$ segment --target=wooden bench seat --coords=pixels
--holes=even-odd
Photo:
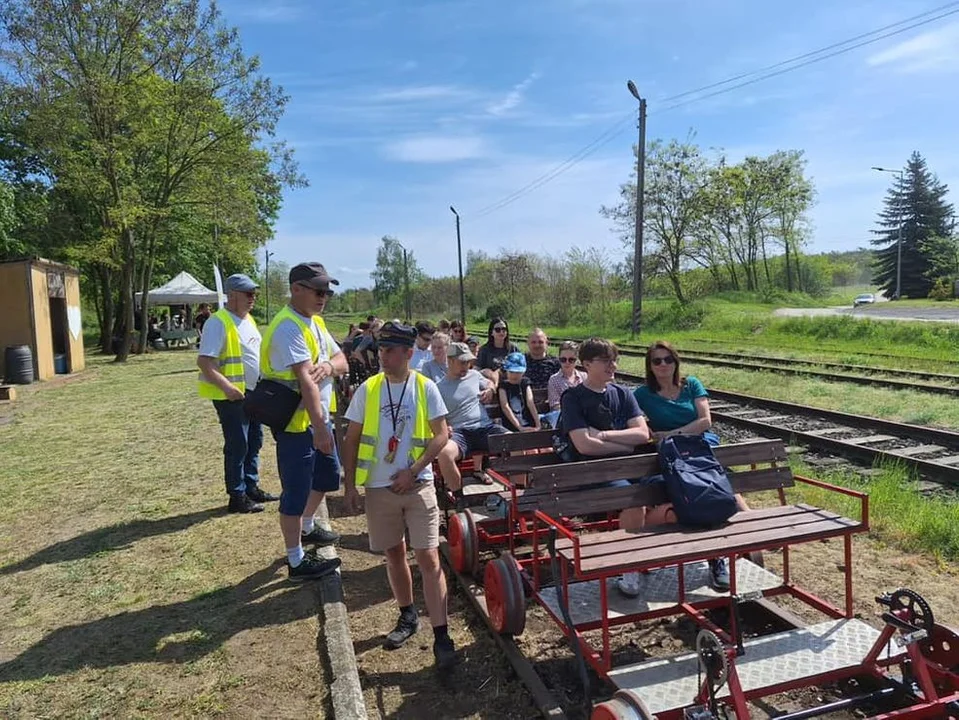
[[[738,513],[719,529],[696,529],[677,526],[663,526],[637,533],[618,531],[595,533],[580,538],[578,569],[584,573],[628,567],[635,569],[674,565],[684,561],[701,559],[704,555],[739,554],[764,547],[771,542],[789,544],[843,535],[860,523],[831,512],[807,505],[786,505]],[[561,557],[575,564],[576,546],[569,540],[557,541],[557,551]]]

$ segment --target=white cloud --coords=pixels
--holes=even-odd
[[[373,96],[373,101],[390,102],[411,102],[456,99],[460,99],[471,95],[466,91],[453,85],[424,85],[399,88],[382,91]]]
[[[940,28],[921,34],[867,57],[867,63],[872,66],[895,64],[895,69],[902,73],[912,73],[930,70],[951,70],[959,65],[959,21]]]
[[[480,136],[441,136],[421,135],[408,137],[385,145],[384,150],[387,157],[395,161],[421,163],[446,163],[479,158],[486,154],[486,144]]]
[[[271,0],[271,2],[246,3],[237,8],[241,16],[263,23],[285,23],[294,21],[302,16],[305,7],[289,0]]]
[[[533,72],[523,80],[515,85],[508,94],[500,100],[491,104],[487,108],[487,113],[495,117],[501,117],[522,103],[527,90],[539,77],[539,73]]]

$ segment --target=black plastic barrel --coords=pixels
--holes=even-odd
[[[16,384],[30,384],[35,382],[32,351],[29,345],[6,346],[5,353],[5,382]]]

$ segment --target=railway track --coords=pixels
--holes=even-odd
[[[921,426],[827,410],[785,402],[765,399],[743,394],[710,389],[711,411],[714,420],[752,431],[761,436],[778,438],[832,454],[857,460],[868,464],[897,463],[914,470],[924,477],[950,486],[959,487],[959,432]],[[635,374],[618,372],[617,377],[627,383],[640,384],[645,378]]]

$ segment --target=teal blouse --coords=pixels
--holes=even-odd
[[[675,400],[670,400],[657,394],[644,385],[635,389],[634,395],[651,428],[656,431],[670,431],[688,424],[697,419],[698,415],[695,406],[695,399],[702,397],[708,397],[708,393],[702,383],[695,376],[687,376],[683,382],[679,395]]]

